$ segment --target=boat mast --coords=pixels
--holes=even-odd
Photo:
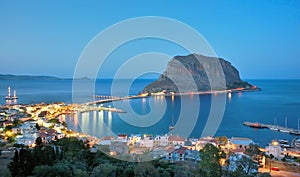
[[[299,117],[298,119],[298,133],[299,131]]]
[[[285,126],[287,129],[287,116],[285,119]]]
[[[274,121],[274,126],[277,127],[277,118],[275,116]]]

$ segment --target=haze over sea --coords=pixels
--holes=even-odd
[[[225,113],[220,126],[215,136],[227,136],[248,137],[263,147],[273,139],[287,139],[290,141],[295,137],[292,135],[266,129],[254,129],[241,125],[245,121],[259,122],[273,124],[276,118],[276,124],[285,126],[285,118],[287,117],[289,127],[297,129],[297,119],[300,118],[300,80],[247,80],[248,82],[261,88],[263,91],[254,92],[233,93],[231,99],[227,98]],[[108,132],[103,132],[103,128],[108,127],[115,133],[140,134],[144,133],[155,134],[163,134],[168,133],[169,127],[172,123],[172,116],[175,124],[180,112],[180,97],[175,97],[174,101],[169,97],[161,98],[147,97],[149,98],[129,100],[132,107],[137,113],[142,115],[146,114],[150,111],[149,100],[154,101],[154,104],[161,104],[162,99],[166,99],[167,107],[165,114],[155,125],[143,128],[130,125],[121,119],[117,113],[112,113],[110,116],[106,111],[102,114],[93,112],[80,114],[76,117],[66,116],[66,120],[70,129],[77,131],[82,131],[85,133],[99,137],[104,135]],[[44,102],[46,103],[59,102],[72,103],[72,80],[0,80],[0,104],[5,104],[5,98],[8,86],[16,90],[19,98],[18,103],[23,104],[27,104]],[[190,136],[191,137],[200,137],[205,123],[210,110],[211,98],[214,95],[200,95],[200,112],[198,120]],[[96,94],[101,95],[111,95],[111,87],[112,80],[97,80],[96,85]],[[129,95],[136,95],[149,83],[154,80],[138,79],[132,84]],[[181,99],[187,99],[191,109],[195,109],[195,96],[186,95]],[[116,82],[122,87],[128,80],[120,80]],[[121,90],[116,96],[124,96],[129,94]],[[91,95],[87,93],[84,97],[88,99],[93,99]],[[105,106],[113,105],[111,103],[106,103]],[[126,109],[120,104],[120,109]]]

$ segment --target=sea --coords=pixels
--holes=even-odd
[[[96,106],[115,107],[127,112],[123,113],[100,111],[86,112],[63,116],[68,125],[69,129],[98,137],[121,134],[150,134],[154,135],[163,134],[170,134],[179,135],[183,132],[184,136],[197,138],[209,135],[213,136],[242,137],[246,137],[251,139],[256,143],[263,147],[275,139],[285,139],[292,141],[293,135],[267,129],[256,129],[244,126],[243,122],[247,121],[264,123],[285,126],[297,129],[300,116],[300,80],[245,80],[248,82],[262,89],[261,91],[245,92],[240,92],[232,93],[231,96],[222,94],[204,95],[166,96],[158,96],[104,103],[103,105],[94,105]],[[6,105],[5,98],[8,86],[10,86],[12,91],[16,90],[19,104],[27,104],[63,102],[67,104],[73,103],[72,86],[73,80],[69,79],[53,80],[46,80],[0,80],[0,105]],[[154,81],[154,79],[118,80],[105,79],[100,79],[95,81],[85,80],[80,82],[93,82],[95,92],[82,92],[80,96],[89,101],[95,100],[93,94],[104,96],[118,96],[137,95],[148,84]]]

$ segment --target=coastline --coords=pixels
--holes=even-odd
[[[212,95],[216,94],[229,93],[246,92],[252,92],[261,91],[262,89],[255,86],[251,88],[239,88],[223,90],[217,90],[205,91],[187,92],[182,92],[178,93],[172,92],[163,92],[165,91],[159,92],[151,92],[147,93],[148,95],[153,96],[163,95],[166,96],[170,96],[175,95],[173,96],[190,95],[207,95],[212,94]],[[141,93],[140,95],[142,95]]]

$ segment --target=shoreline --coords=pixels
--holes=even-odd
[[[191,95],[210,95],[226,93],[230,93],[245,92],[253,92],[260,91],[263,89],[256,87],[252,87],[254,88],[239,88],[223,90],[215,90],[205,91],[187,92],[181,92],[175,93],[177,92],[171,92],[167,93],[163,91],[159,92],[152,92],[141,94],[140,94],[142,98],[144,96],[142,95],[149,94],[146,96],[172,96]]]

